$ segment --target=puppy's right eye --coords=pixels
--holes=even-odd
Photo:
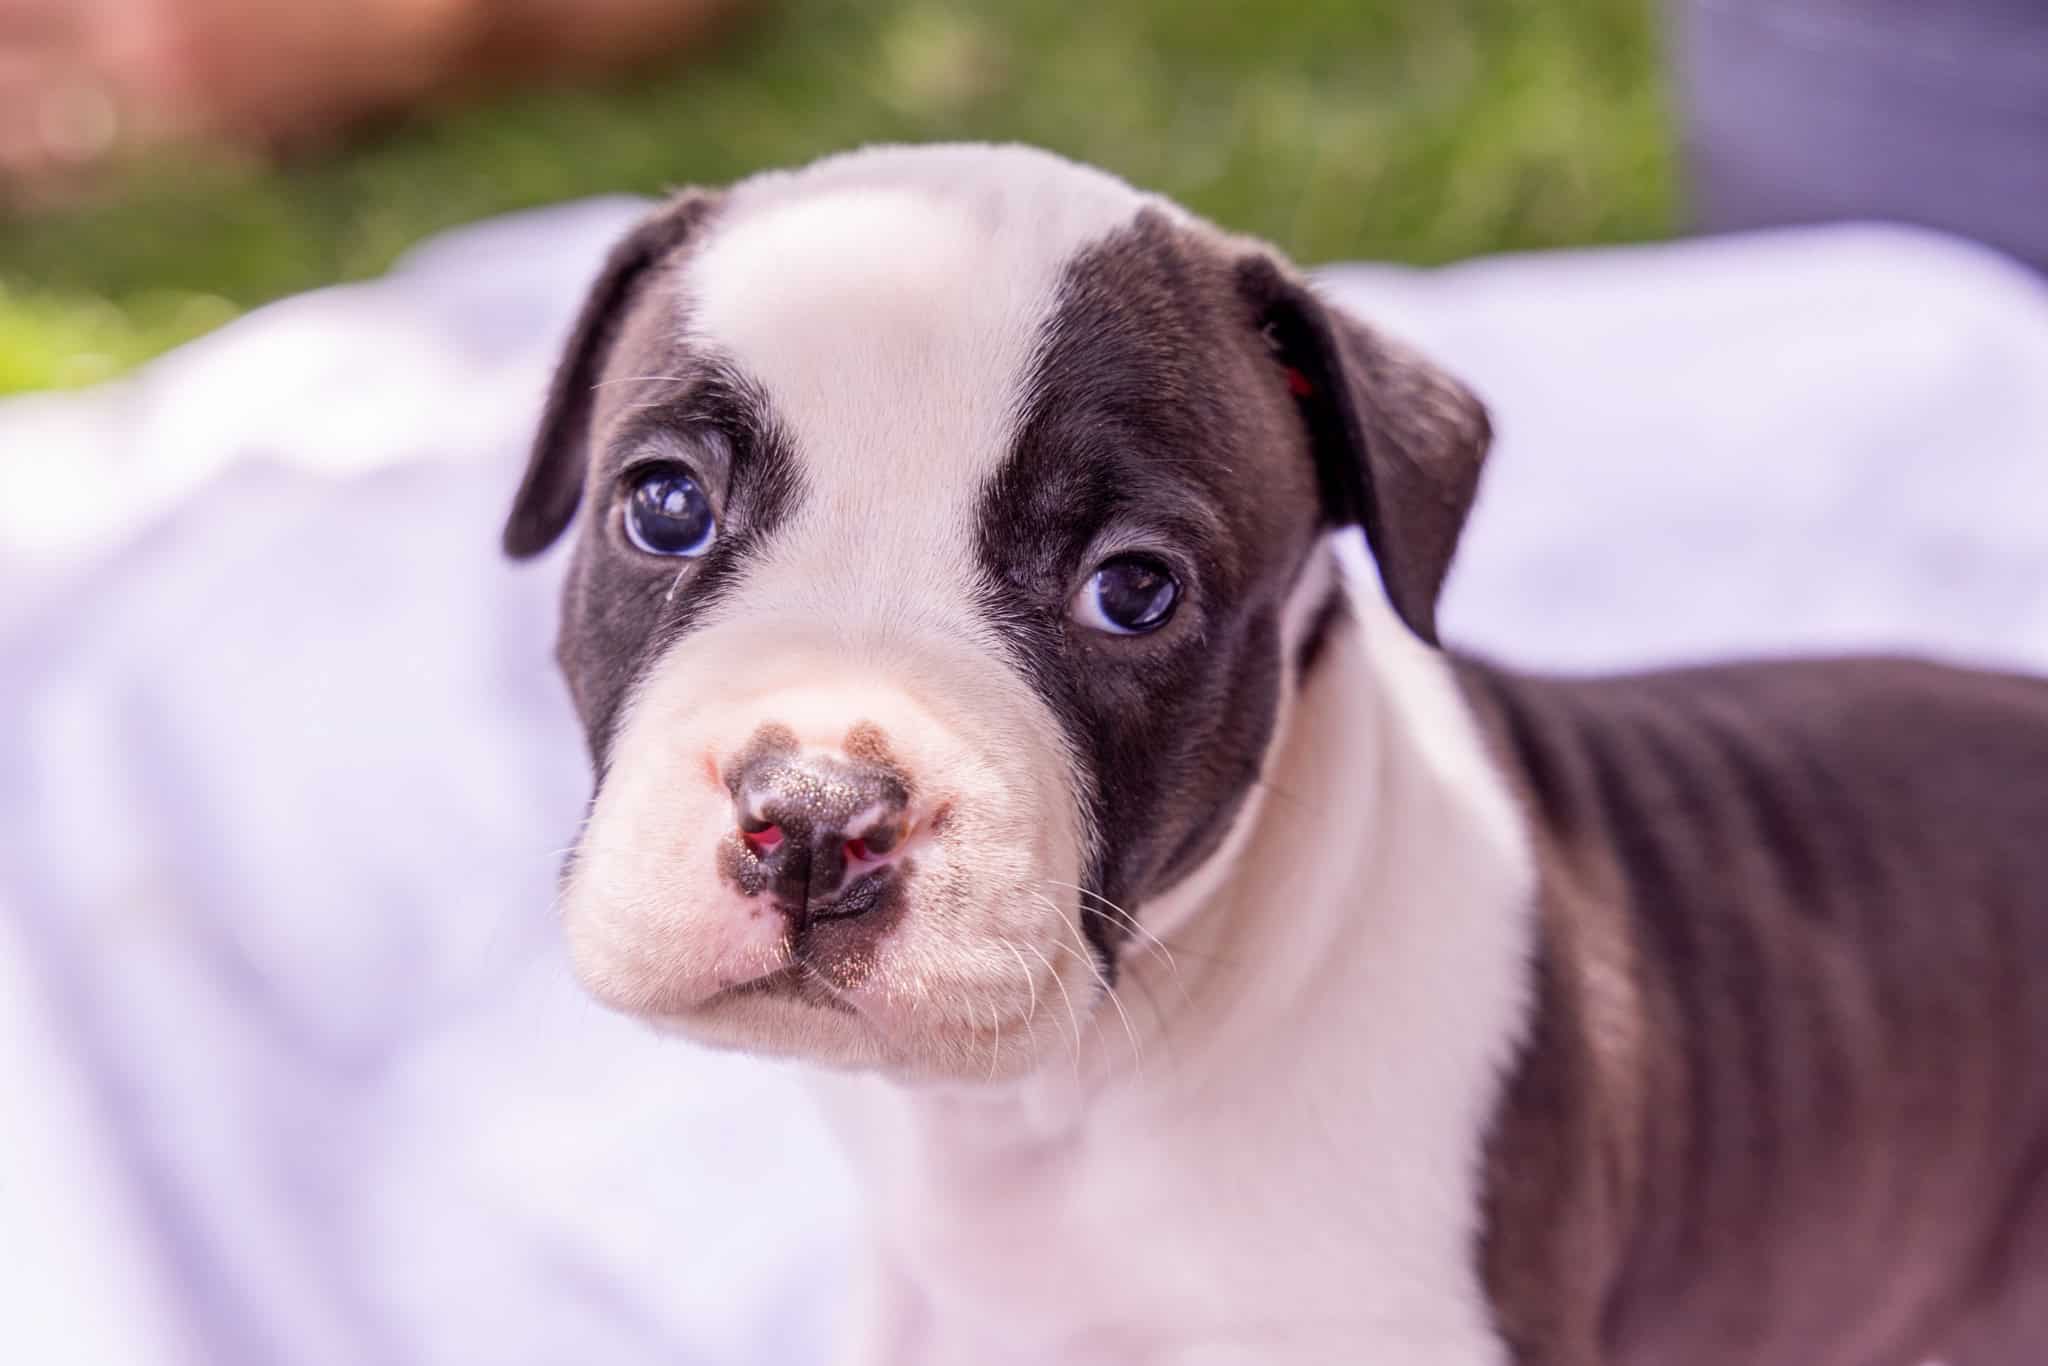
[[[676,467],[658,467],[641,475],[626,501],[623,514],[628,538],[641,551],[662,556],[697,557],[708,551],[716,535],[716,521],[708,498],[694,477]]]

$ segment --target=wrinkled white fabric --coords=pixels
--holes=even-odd
[[[588,787],[580,743],[548,657],[560,556],[513,568],[494,543],[554,350],[599,255],[636,206],[607,200],[499,220],[437,238],[380,281],[304,295],[263,310],[113,386],[0,403],[0,1220],[12,1252],[0,1289],[8,1359],[99,1363],[797,1363],[818,1361],[849,1267],[855,1189],[802,1098],[796,1071],[662,1041],[583,1002],[568,979],[550,920],[553,875]],[[1443,614],[1451,639],[1513,661],[1564,669],[1789,649],[1901,646],[2048,668],[2048,289],[1981,250],[1906,230],[1849,226],[1633,249],[1488,260],[1438,272],[1342,267],[1324,277],[1332,293],[1467,376],[1491,403],[1501,439]]]

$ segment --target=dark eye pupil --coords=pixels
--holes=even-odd
[[[1148,560],[1133,557],[1111,560],[1098,572],[1096,589],[1099,605],[1108,620],[1128,630],[1146,630],[1164,623],[1177,599],[1179,589],[1164,567]]]
[[[709,502],[699,484],[686,474],[663,472],[647,475],[634,488],[626,509],[628,533],[636,545],[650,553],[666,555],[696,555],[708,548],[716,527]]]

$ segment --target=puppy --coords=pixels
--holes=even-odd
[[[594,756],[597,789],[561,902],[579,976],[607,1004],[710,1044],[810,1060],[857,1163],[873,1236],[845,1270],[861,1289],[846,1359],[861,1363],[1375,1363],[1381,1366],[1915,1366],[2019,1366],[2048,1360],[2048,684],[1900,661],[1767,664],[1576,682],[1518,676],[1438,649],[1433,611],[1481,471],[1489,422],[1469,392],[1398,343],[1327,306],[1279,256],[1100,173],[1021,147],[875,149],[672,199],[612,252],[574,330],[504,537],[511,555],[537,554],[585,510],[567,574],[559,656]],[[1332,543],[1361,526],[1385,592],[1349,591]]]

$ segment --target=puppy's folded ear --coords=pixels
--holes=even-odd
[[[504,529],[502,543],[508,556],[529,558],[551,545],[570,523],[581,495],[586,466],[595,388],[603,372],[627,311],[655,268],[698,231],[715,210],[721,196],[713,192],[686,189],[652,212],[612,249],[585,300],[553,379],[523,478]]]
[[[1275,359],[1276,381],[1288,385],[1307,427],[1326,517],[1332,525],[1362,525],[1390,600],[1407,626],[1424,641],[1436,644],[1435,607],[1476,489],[1492,430],[1484,407],[1466,388],[1417,354],[1320,301],[1309,286],[1261,253],[1240,262],[1239,279]]]

